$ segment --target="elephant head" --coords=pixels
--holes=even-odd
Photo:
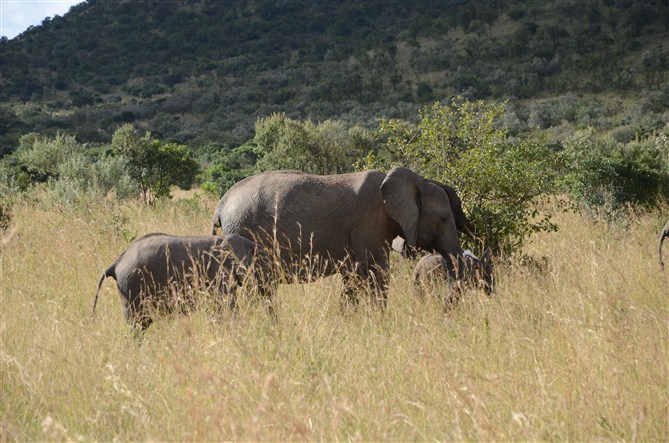
[[[451,207],[451,202],[448,194],[443,187],[431,180],[425,179],[416,173],[406,168],[397,167],[389,171],[381,186],[381,195],[389,216],[400,225],[404,237],[409,246],[417,247],[431,252],[436,251],[445,256],[449,254],[456,256],[460,255],[462,251],[458,236],[455,217]]]
[[[462,202],[455,189],[436,180],[430,179],[426,179],[431,183],[442,188],[448,196],[452,213],[454,217],[457,230],[465,234],[472,239],[476,240],[475,230],[474,226],[468,220],[462,208]],[[392,249],[396,251],[406,258],[416,258],[420,253],[418,248],[408,246],[404,238],[398,237],[392,241]]]
[[[469,222],[464,213],[462,207],[462,202],[455,189],[445,184],[435,180],[428,179],[429,182],[442,188],[448,196],[452,213],[454,217],[456,226],[459,231],[466,234],[473,239],[475,238],[474,229],[473,225]]]

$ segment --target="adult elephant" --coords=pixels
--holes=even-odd
[[[397,167],[386,173],[376,170],[345,174],[322,176],[292,171],[273,171],[249,177],[237,183],[222,198],[213,216],[213,233],[236,234],[255,238],[270,251],[278,252],[281,276],[286,281],[304,281],[312,277],[341,272],[344,281],[345,293],[353,302],[354,279],[361,278],[369,281],[382,304],[386,302],[386,280],[389,267],[390,242],[399,235],[410,245],[447,255],[460,255],[463,251],[459,241],[455,217],[448,194],[442,187],[406,168]]]

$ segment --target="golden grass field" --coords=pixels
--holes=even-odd
[[[340,308],[338,276],[303,285],[280,285],[277,300],[278,321],[273,322],[261,305],[241,302],[240,313],[215,316],[205,311],[158,320],[139,341],[126,327],[114,279],[105,280],[95,321],[90,315],[98,277],[134,237],[156,230],[180,234],[208,234],[215,200],[201,197],[160,203],[154,207],[106,203],[77,210],[25,201],[14,207],[15,232],[5,232],[0,257],[0,389],[1,441],[112,441],[208,441],[231,440],[295,441],[429,441],[571,440],[588,441],[669,441],[669,271],[662,273],[657,262],[656,241],[668,210],[634,217],[628,229],[607,226],[569,212],[556,215],[560,232],[536,235],[523,251],[545,266],[499,263],[496,268],[497,288],[492,298],[472,289],[457,308],[445,315],[436,297],[421,302],[412,294],[411,273],[413,262],[393,255],[388,308],[384,311],[365,304],[349,310]]]

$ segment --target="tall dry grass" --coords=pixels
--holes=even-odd
[[[336,276],[303,285],[280,285],[277,301],[278,320],[274,323],[261,305],[242,303],[239,314],[214,316],[201,310],[190,316],[160,319],[138,340],[126,328],[114,280],[108,279],[103,286],[96,320],[90,318],[97,278],[134,236],[157,230],[177,234],[208,234],[215,201],[181,200],[153,207],[101,205],[75,211],[26,202],[14,208],[15,235],[0,247],[0,303],[1,440],[190,440],[608,440],[667,441],[668,437],[668,360],[669,272],[660,272],[654,245],[667,212],[636,217],[628,229],[606,227],[574,214],[558,215],[559,233],[537,235],[524,252],[538,260],[529,264],[501,264],[496,267],[497,291],[491,299],[477,291],[467,292],[458,308],[445,315],[436,297],[422,302],[413,296],[410,277],[413,262],[393,256],[388,308],[384,311],[363,304],[357,309],[341,309],[339,301],[340,281]]]

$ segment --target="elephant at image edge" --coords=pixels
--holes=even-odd
[[[662,257],[662,248],[663,242],[666,237],[669,237],[669,221],[667,221],[659,236],[658,245],[659,262],[660,264],[662,269],[664,270],[664,265]]]
[[[337,175],[321,176],[292,171],[273,171],[249,177],[237,183],[222,198],[213,216],[213,233],[219,229],[225,234],[237,234],[254,238],[271,251],[276,240],[283,272],[302,281],[311,276],[341,272],[345,285],[345,295],[353,297],[351,281],[356,276],[370,280],[384,305],[386,300],[385,282],[389,268],[390,242],[399,235],[411,246],[448,255],[458,256],[463,252],[459,240],[454,216],[448,194],[442,187],[406,168],[396,167],[386,174],[377,170]]]

